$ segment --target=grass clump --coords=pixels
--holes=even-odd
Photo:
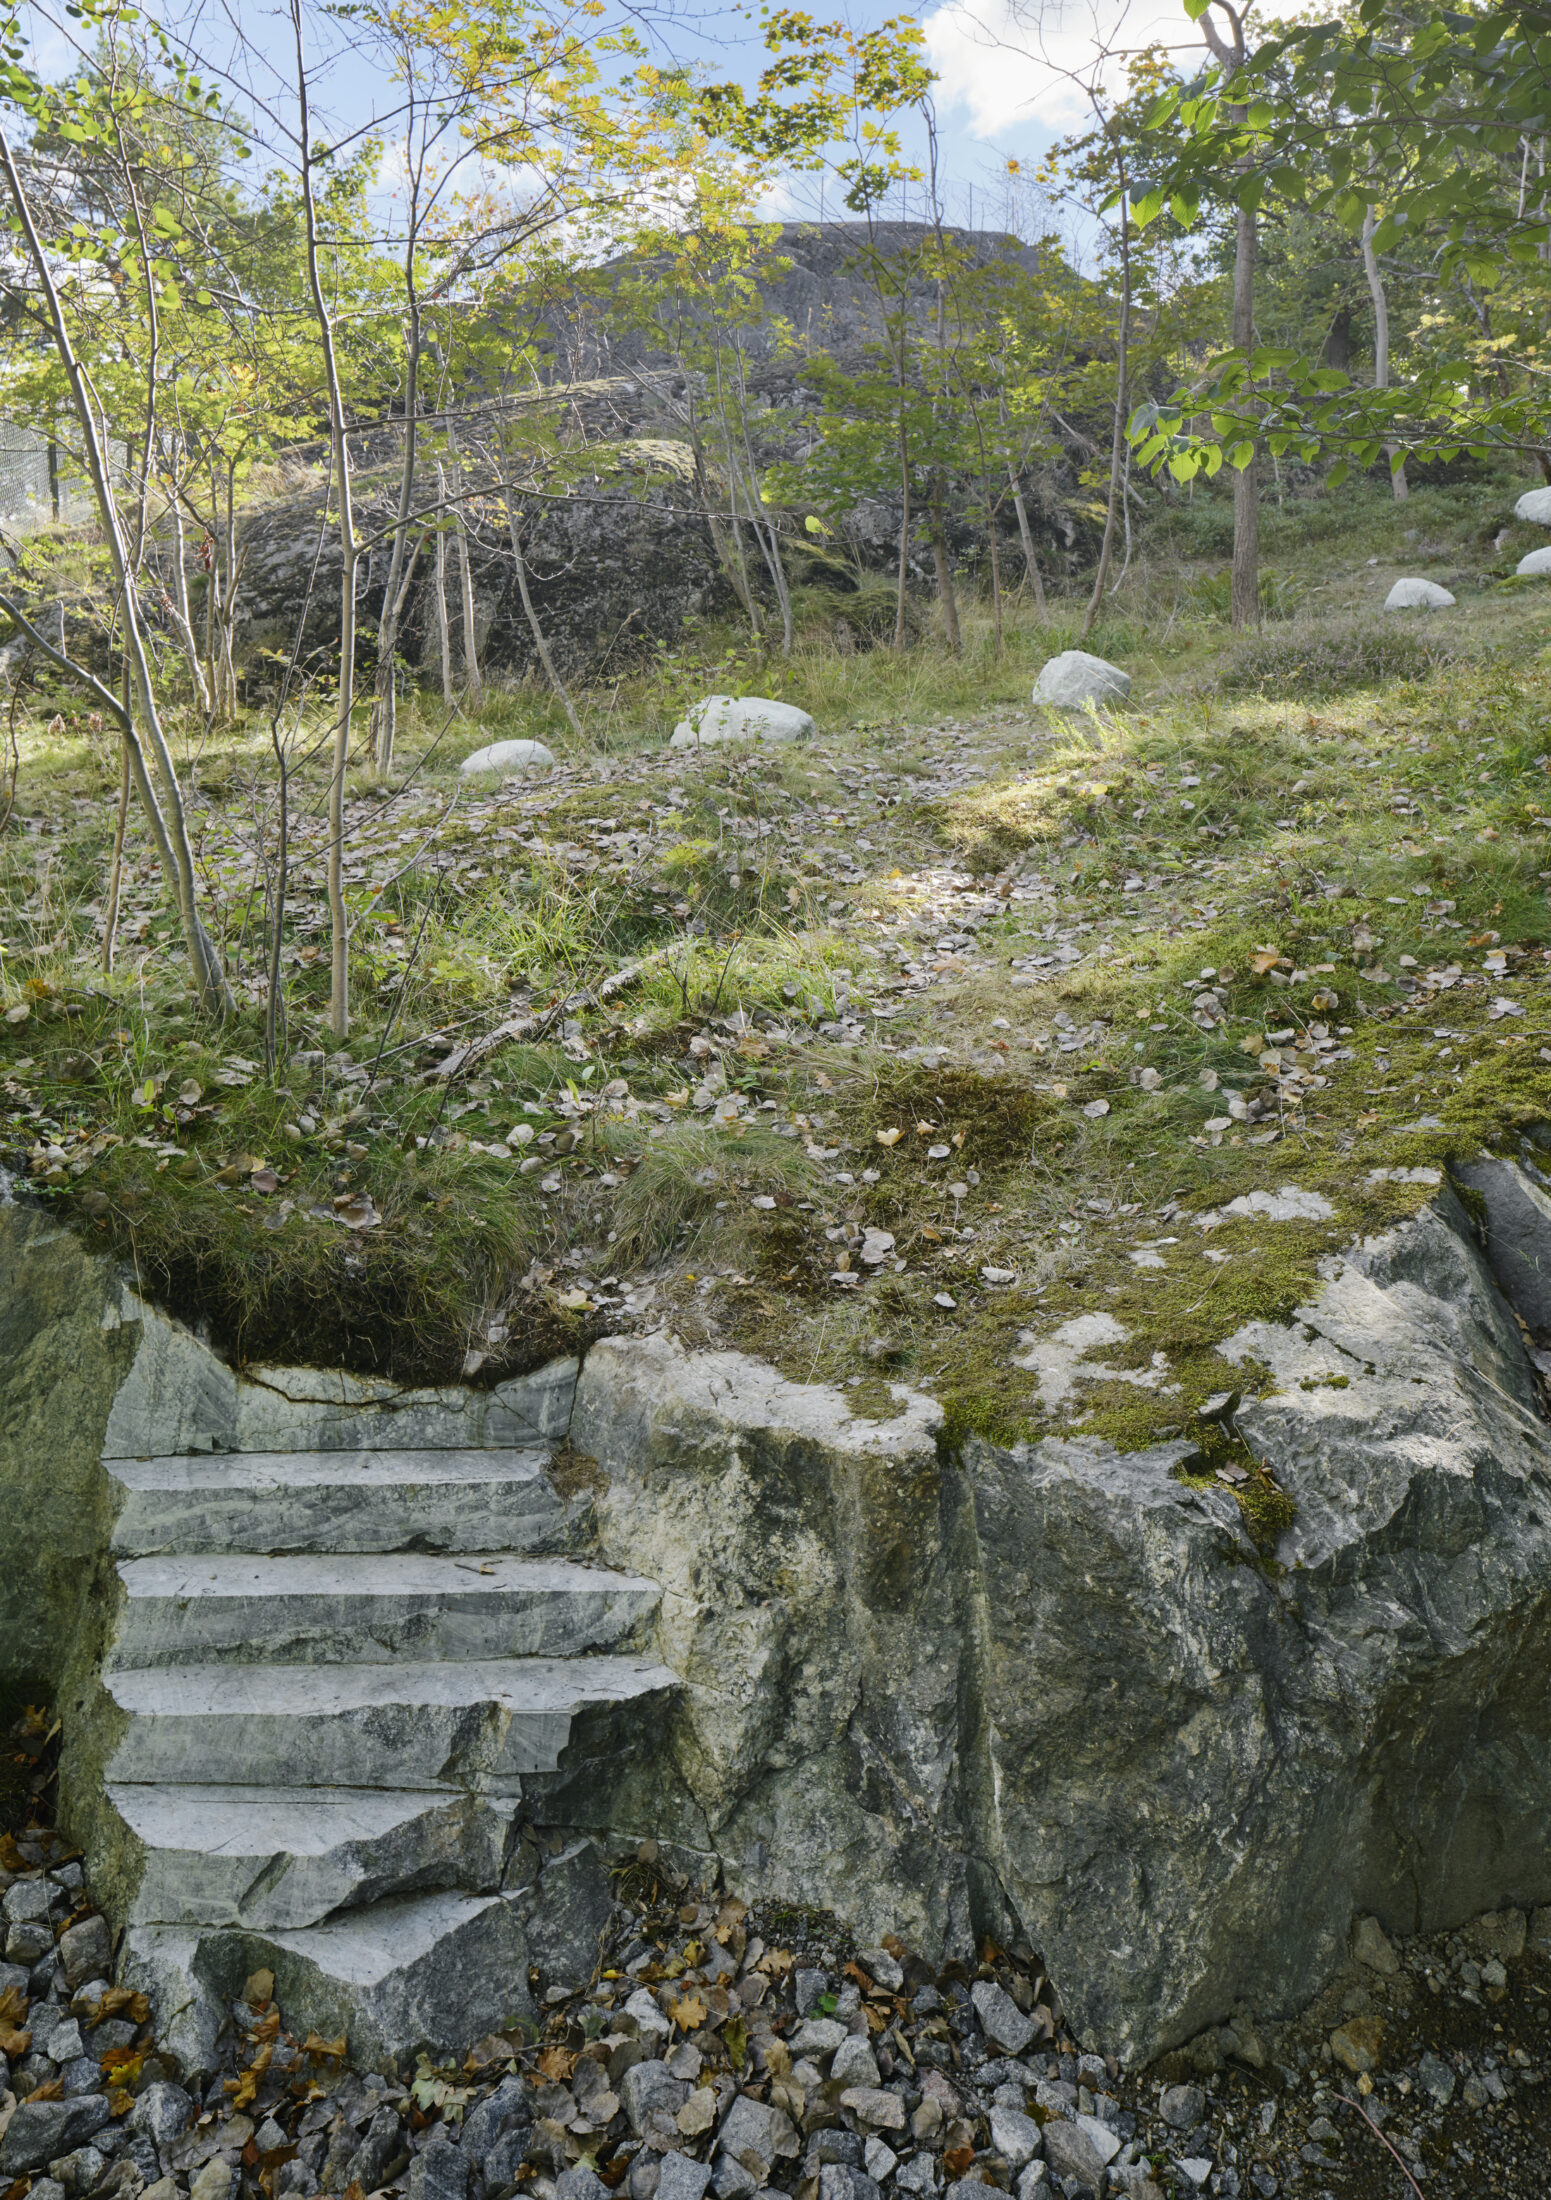
[[[673,1124],[641,1146],[614,1207],[614,1259],[628,1266],[650,1264],[674,1253],[692,1259],[725,1214],[732,1219],[719,1253],[729,1252],[734,1234],[744,1238],[755,1228],[754,1217],[790,1211],[809,1191],[814,1169],[798,1142],[759,1128],[730,1129],[720,1124],[691,1120]],[[756,1199],[774,1202],[770,1209],[751,1206]]]
[[[1219,678],[1227,692],[1255,692],[1322,699],[1401,682],[1424,682],[1468,653],[1457,639],[1429,627],[1412,626],[1418,614],[1392,614],[1382,624],[1360,619],[1321,622],[1298,618],[1260,632],[1235,646]]]

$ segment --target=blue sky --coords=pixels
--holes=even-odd
[[[853,0],[850,19],[861,28],[902,13],[920,20],[937,83],[940,192],[949,221],[989,227],[1041,227],[1041,212],[1026,186],[1008,184],[1009,157],[1031,171],[1056,138],[1086,126],[1091,114],[1087,90],[1119,77],[1125,53],[1156,41],[1170,45],[1184,62],[1202,51],[1200,31],[1185,15],[1181,0],[944,0],[920,10]],[[648,12],[635,18],[662,54],[752,84],[764,59],[755,7],[699,6],[696,0],[643,0]],[[255,91],[270,64],[269,88],[288,106],[283,79],[292,62],[289,8],[269,0],[169,0],[162,19],[180,18],[197,50],[232,62],[242,47]],[[393,88],[337,17],[318,10],[309,17],[313,54],[329,58],[318,89],[318,127],[329,133],[360,129],[393,102]],[[74,23],[45,7],[33,16],[39,65],[51,75],[68,63]],[[817,185],[797,178],[771,210],[839,215],[831,189],[821,208]],[[1260,18],[1280,12],[1289,0],[1261,0]]]

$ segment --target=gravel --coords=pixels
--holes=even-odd
[[[1310,2007],[1280,2027],[1238,2011],[1145,2070],[1129,2071],[1067,2036],[1059,1997],[1037,1960],[996,1951],[930,1973],[901,1942],[859,1951],[827,1913],[733,1901],[696,1886],[651,1845],[621,1860],[599,1974],[589,1983],[532,1977],[544,2021],[479,2041],[461,2065],[366,2073],[291,2034],[260,1973],[231,2007],[221,2066],[195,2093],[158,2045],[148,2009],[97,1976],[72,1993],[56,1939],[99,1921],[77,1864],[49,1833],[0,1840],[0,1894],[9,1926],[47,1919],[51,1945],[32,1965],[0,1972],[11,2050],[0,2172],[26,2200],[296,2200],[347,2190],[428,2200],[746,2200],[768,2190],[811,2200],[986,2200],[987,2185],[1026,2200],[1378,2200],[1419,2187],[1428,2200],[1544,2200],[1551,2149],[1551,1916],[1503,1913],[1433,1939],[1398,1940],[1359,1920],[1350,1962]],[[94,2090],[71,2092],[69,2080],[90,2068]]]

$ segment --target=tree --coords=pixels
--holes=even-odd
[[[146,497],[162,392],[157,363],[161,309],[176,286],[163,241],[180,233],[173,209],[143,197],[125,133],[152,108],[153,95],[138,74],[110,70],[80,79],[63,94],[51,93],[22,65],[19,28],[13,17],[6,27],[0,84],[7,99],[35,124],[71,143],[95,145],[110,152],[127,182],[124,229],[113,238],[76,236],[62,265],[44,245],[24,169],[7,133],[0,129],[0,167],[35,289],[28,309],[47,334],[66,390],[108,554],[127,672],[122,700],[45,642],[14,602],[0,602],[35,643],[90,690],[121,728],[130,775],[141,800],[164,873],[176,893],[196,995],[205,1009],[223,1015],[233,1006],[230,988],[201,915],[183,791],[166,736],[139,598],[138,573],[147,527]],[[115,485],[101,402],[77,350],[65,297],[99,280],[97,255],[108,245],[135,290],[148,338],[150,365],[144,387],[139,484]],[[213,98],[164,51],[176,99],[200,112]],[[111,44],[117,18],[111,9],[100,18]]]
[[[700,111],[708,136],[724,139],[740,153],[810,171],[827,170],[840,183],[845,206],[865,220],[868,239],[858,261],[874,288],[890,360],[894,437],[901,516],[897,570],[896,647],[903,647],[907,630],[906,593],[912,518],[913,432],[921,424],[911,373],[915,329],[908,302],[916,272],[909,255],[882,249],[882,210],[889,193],[921,172],[903,156],[898,117],[923,110],[933,76],[920,57],[924,40],[918,23],[894,17],[865,32],[841,22],[818,23],[798,11],[777,9],[764,16],[766,48],[778,57],[762,72],[752,101],[736,82],[709,86],[700,95]]]
[[[1258,471],[1253,437],[1246,452],[1242,445],[1234,460],[1234,535],[1231,584],[1231,622],[1238,629],[1259,623],[1259,548]],[[1245,107],[1230,96],[1248,58],[1246,35],[1248,8],[1236,9],[1231,0],[1185,0],[1187,13],[1200,23],[1205,41],[1221,67],[1231,118],[1243,122]],[[1254,282],[1258,237],[1258,192],[1251,186],[1240,193],[1236,213],[1232,300],[1232,343],[1240,353],[1249,352],[1254,346]],[[1253,154],[1247,149],[1238,156],[1238,174],[1253,180]],[[1219,10],[1228,27],[1226,35],[1214,19],[1213,9]]]
[[[1387,452],[1395,472],[1408,452],[1451,456],[1460,450],[1515,449],[1538,457],[1551,479],[1538,377],[1529,357],[1516,375],[1492,322],[1491,293],[1541,291],[1542,256],[1551,238],[1551,200],[1534,151],[1551,123],[1551,66],[1535,11],[1517,3],[1459,16],[1426,6],[1395,10],[1380,0],[1366,0],[1340,20],[1284,30],[1244,59],[1227,100],[1222,80],[1164,95],[1154,119],[1175,131],[1176,143],[1138,214],[1148,220],[1172,202],[1190,216],[1225,171],[1251,165],[1255,204],[1274,191],[1288,204],[1329,214],[1379,261],[1408,236],[1429,236],[1428,277],[1453,310],[1435,317],[1405,379],[1362,384],[1299,347],[1238,346],[1199,387],[1139,411],[1131,426],[1145,463],[1190,468],[1242,443],[1258,424],[1270,449],[1333,455],[1332,484]],[[1211,415],[1209,436],[1189,423],[1205,397]]]

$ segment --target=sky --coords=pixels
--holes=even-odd
[[[1181,0],[948,0],[918,10],[887,0],[810,0],[815,15],[847,14],[858,28],[901,14],[921,22],[928,57],[939,78],[934,94],[939,130],[939,196],[951,223],[1034,233],[1052,219],[1028,184],[1009,181],[1010,160],[1029,175],[1056,140],[1089,126],[1089,88],[1120,81],[1125,55],[1157,42],[1171,48],[1186,68],[1204,49],[1200,29],[1187,18]],[[671,58],[752,85],[764,60],[755,5],[728,5],[725,0],[645,0],[636,21],[663,60]],[[268,89],[279,91],[292,59],[288,4],[275,0],[151,0],[150,13],[187,22],[205,53],[232,52],[241,37],[276,65]],[[393,101],[392,85],[322,9],[312,16],[313,50],[332,53],[318,95],[317,129],[335,137],[364,127]],[[76,26],[46,3],[33,14],[35,56],[44,74],[56,74],[67,62]],[[844,212],[808,178],[779,189],[767,212],[835,218]],[[1257,0],[1255,21],[1264,24],[1296,0]]]

